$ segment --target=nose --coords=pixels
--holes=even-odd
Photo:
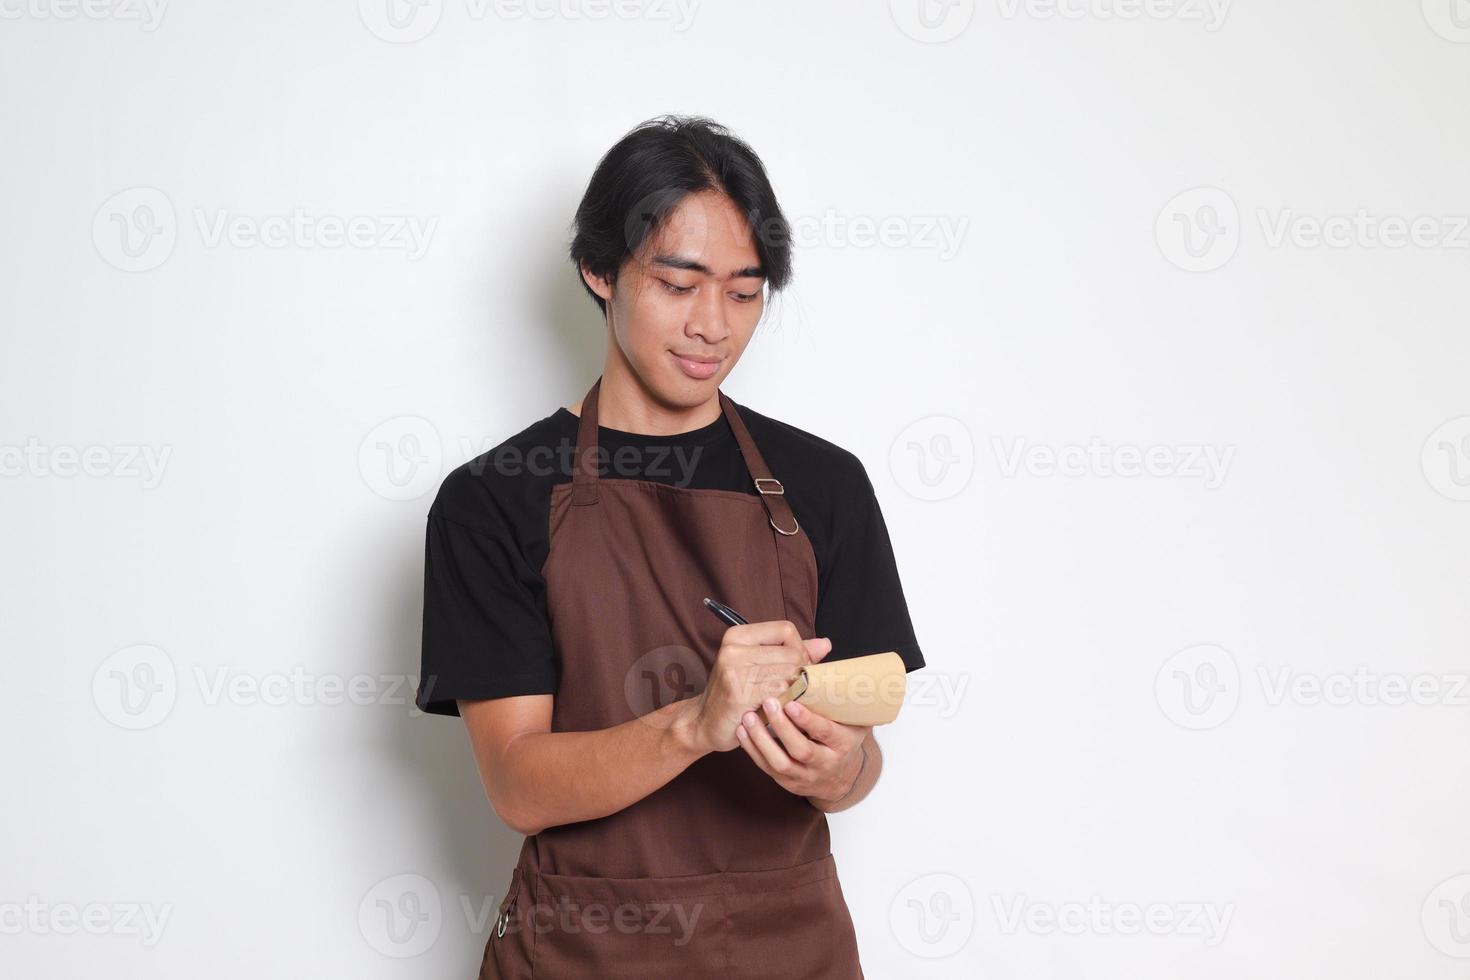
[[[716,289],[700,290],[698,300],[691,309],[685,328],[686,336],[701,338],[705,343],[713,346],[722,342],[732,333],[727,316],[725,291],[722,287]]]

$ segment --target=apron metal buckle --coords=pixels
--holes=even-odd
[[[509,909],[501,912],[497,919],[496,926],[496,935],[499,939],[504,936],[509,916]]]
[[[780,481],[774,478],[754,478],[755,487],[760,494],[779,495],[784,496],[784,488]],[[797,534],[800,529],[799,525],[793,513],[793,527],[790,531],[780,527],[775,523],[773,514],[769,518],[771,526],[780,534],[789,536]],[[762,483],[774,485],[774,489],[768,489],[762,486]]]

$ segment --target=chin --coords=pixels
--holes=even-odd
[[[706,380],[691,379],[681,375],[673,381],[672,389],[668,393],[668,402],[690,409],[695,408],[708,402],[714,396],[721,380],[719,374]]]
[[[706,399],[712,395],[727,373],[726,364],[721,364],[719,370],[708,378],[694,378],[685,373],[672,351],[666,351],[661,354],[662,362],[659,369],[649,376],[656,378],[662,394],[666,394],[677,401],[680,397]]]

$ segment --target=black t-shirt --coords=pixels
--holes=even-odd
[[[572,480],[579,417],[563,407],[446,475],[427,517],[421,671],[416,704],[425,712],[457,716],[456,700],[556,693],[558,665],[548,618],[543,568],[549,552],[550,488]],[[858,457],[826,440],[737,404],[736,408],[772,472],[789,489],[786,498],[813,547],[818,570],[817,636],[829,637],[833,645],[823,662],[891,650],[899,652],[909,672],[925,665],[914,634],[889,537],[870,479]],[[673,435],[636,434],[599,426],[600,473],[604,479],[636,478],[696,489],[723,489],[758,494],[724,414],[702,428]]]

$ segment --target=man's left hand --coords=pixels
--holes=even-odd
[[[767,698],[760,712],[748,711],[743,714],[737,737],[741,745],[758,766],[789,792],[819,801],[838,801],[852,789],[862,766],[864,743],[873,726],[852,726],[832,721],[793,701],[782,708],[775,698]]]

